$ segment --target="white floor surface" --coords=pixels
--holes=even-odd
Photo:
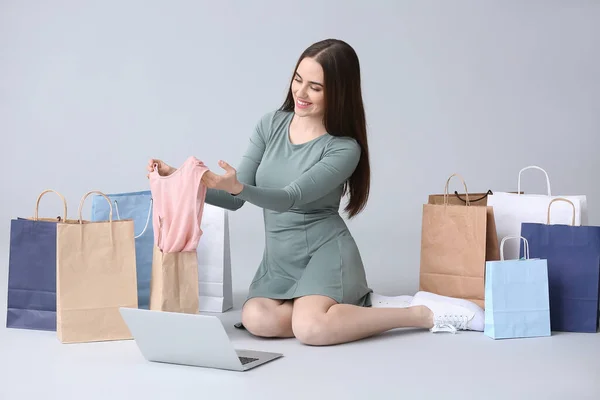
[[[330,399],[543,399],[600,399],[600,334],[581,334],[555,333],[552,337],[495,341],[480,333],[468,332],[433,334],[423,330],[396,330],[367,340],[330,347],[308,347],[292,339],[260,339],[232,326],[239,320],[242,295],[236,295],[236,307],[231,311],[219,315],[236,347],[285,353],[284,357],[246,372],[236,372],[147,362],[140,354],[134,341],[60,345],[54,333],[0,328],[0,400],[48,399],[114,400],[127,399]]]

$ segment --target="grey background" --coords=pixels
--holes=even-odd
[[[219,173],[219,158],[237,166],[257,119],[282,103],[297,57],[310,43],[330,36],[348,41],[360,55],[372,162],[372,195],[366,211],[348,223],[360,247],[371,288],[383,294],[412,294],[417,290],[422,206],[430,193],[443,193],[446,178],[456,172],[464,176],[470,192],[516,190],[518,171],[528,165],[537,164],[549,172],[553,194],[587,194],[590,224],[600,224],[598,172],[600,65],[600,2],[590,1],[219,1],[0,1],[0,146],[2,202],[0,219],[0,304],[4,310],[10,218],[33,215],[36,196],[49,187],[67,196],[70,218],[76,218],[81,195],[92,189],[109,193],[149,189],[144,169],[150,156],[160,158],[176,166],[193,154]],[[550,393],[586,398],[593,386],[587,373],[598,366],[597,336],[558,335],[558,341],[490,342],[480,335],[470,337],[482,346],[476,350],[468,336],[409,335],[405,337],[326,349],[311,349],[286,341],[248,341],[248,347],[287,351],[295,356],[252,373],[260,379],[248,387],[248,375],[224,389],[265,398],[271,373],[282,382],[289,371],[293,383],[298,381],[300,371],[313,371],[325,385],[374,369],[378,389],[388,394],[399,393],[395,370],[406,377],[402,394],[441,390],[421,372],[439,361],[446,365],[433,380],[457,388],[443,395],[470,398],[469,386],[459,371],[502,356],[510,342],[530,349],[514,387],[499,385],[494,393],[526,393],[528,385],[521,376],[543,367]],[[109,358],[127,354],[146,367],[130,343],[86,345],[81,352],[56,344],[54,335],[2,330],[3,364],[18,377],[35,376],[53,387],[50,391],[42,384],[0,388],[13,395],[40,391],[63,398],[72,378],[96,390],[95,379],[78,376],[83,361],[93,376],[129,385],[118,372],[128,363]],[[262,255],[263,233],[261,210],[249,203],[230,217],[234,290],[238,306]],[[182,392],[147,389],[145,396],[188,392],[197,398],[198,377],[222,374],[160,367],[157,377],[166,374]],[[545,178],[536,170],[523,175],[523,191],[545,194]],[[453,340],[456,347],[440,359],[417,350]],[[40,214],[54,217],[61,210],[58,198],[50,194],[41,203]],[[551,373],[560,376],[566,371],[550,367],[568,359],[569,381],[553,382]],[[516,359],[503,358],[499,381],[509,378]],[[346,398],[371,390],[354,380],[359,387],[345,389]],[[547,355],[564,344],[564,360]],[[333,368],[315,371],[310,357]],[[357,370],[340,376],[352,358]],[[493,378],[481,368],[478,383]],[[240,332],[230,332],[237,341],[250,340]],[[463,190],[459,180],[453,180],[449,190]],[[83,218],[89,218],[90,200],[83,207]],[[34,373],[27,361],[39,356]],[[339,392],[328,386],[329,398]],[[109,391],[113,398],[127,391]],[[129,377],[134,380],[146,376],[145,372]],[[223,315],[234,322],[237,314]],[[60,383],[47,383],[55,375]],[[358,355],[370,360],[358,363]]]

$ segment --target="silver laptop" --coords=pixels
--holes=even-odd
[[[280,353],[235,349],[232,344],[219,318],[215,316],[157,311],[142,309],[121,307],[120,312],[142,354],[148,361],[184,365],[240,371],[245,371],[266,363],[283,356]]]

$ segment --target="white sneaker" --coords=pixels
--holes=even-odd
[[[379,294],[375,293],[371,293],[370,297],[373,308],[405,308],[410,306],[413,298],[413,296],[406,295],[394,296],[386,296]]]
[[[476,304],[467,300],[443,296],[428,292],[417,292],[413,298],[411,306],[415,306],[420,305],[428,307],[433,313],[433,326],[429,331],[434,332],[447,331],[454,333],[458,330],[464,330],[483,331],[485,314],[483,309]]]

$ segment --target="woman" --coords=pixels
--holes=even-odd
[[[250,138],[250,143],[237,171],[223,160],[218,163],[226,173],[218,175],[210,171],[204,174],[203,183],[208,187],[206,203],[231,210],[238,210],[246,201],[264,209],[265,233],[265,250],[242,310],[242,323],[251,334],[263,337],[294,337],[308,345],[331,345],[362,339],[394,328],[407,327],[429,328],[433,331],[462,329],[483,330],[483,311],[472,302],[419,292],[405,306],[398,302],[392,307],[375,307],[373,295],[368,286],[359,250],[338,210],[342,196],[348,193],[349,199],[345,209],[350,219],[363,210],[369,196],[370,170],[365,118],[362,99],[359,60],[353,49],[343,41],[330,39],[313,44],[299,58],[287,97],[281,108],[263,115]],[[157,163],[160,175],[169,175],[176,170],[160,160],[152,159],[147,167],[150,172]]]

